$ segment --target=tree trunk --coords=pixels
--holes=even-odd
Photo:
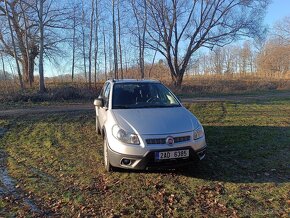
[[[154,65],[157,52],[156,50],[154,53],[154,54],[153,58],[150,69],[148,75],[149,79],[151,76],[151,72]]]
[[[105,72],[105,80],[107,80],[107,56],[106,41],[106,37],[104,29],[103,30],[103,41],[104,47],[103,45],[104,51],[104,58]]]
[[[35,59],[37,57],[31,54],[30,55],[29,60],[30,58],[29,65],[30,63],[29,70],[29,80],[32,81],[33,84],[34,80],[34,73]]]
[[[43,15],[43,6],[44,0],[40,0],[39,11],[39,25],[40,41],[39,58],[39,91],[42,93],[46,91],[45,87],[44,78],[44,70],[43,63],[44,45],[44,32]]]
[[[32,52],[30,53],[28,59],[26,55],[23,56],[22,59],[21,63],[22,69],[23,74],[25,83],[28,83],[31,88],[34,81],[34,70],[35,58],[36,58],[38,54],[38,50],[37,53],[37,54],[32,53]]]
[[[91,75],[92,69],[91,71],[92,65],[92,42],[93,38],[94,18],[94,0],[92,0],[92,2],[91,7],[92,7],[90,22],[90,29],[89,46],[89,67],[88,76],[89,88],[91,88]]]
[[[138,53],[139,59],[140,76],[142,80],[145,76],[145,61],[144,57],[145,47],[145,40],[147,24],[147,4],[146,0],[143,0],[143,2],[142,9],[144,5],[144,11],[139,10],[135,0],[132,0],[131,3],[133,9],[135,20],[136,20],[137,30],[138,47],[139,55]]]
[[[98,32],[99,28],[99,15],[98,0],[95,0],[95,20],[96,18],[95,23],[95,40],[94,57],[94,85],[96,89],[97,83],[97,60],[98,56],[99,42]]]
[[[21,73],[19,64],[17,55],[15,42],[13,32],[11,23],[10,18],[8,12],[7,0],[5,0],[5,4],[6,14],[9,26],[11,37],[13,47],[13,51],[16,64],[17,68],[18,75],[20,84],[21,90],[24,90],[24,86],[22,78],[22,74]]]
[[[120,0],[118,0],[118,8],[117,12],[118,18],[118,35],[119,55],[120,61],[121,75],[121,79],[123,79],[123,70],[122,55],[121,37],[121,32],[120,17]]]
[[[84,4],[84,0],[82,0],[82,48],[83,58],[84,72],[85,76],[85,80],[87,83],[87,78],[86,63],[86,51],[85,47],[86,49],[85,40],[85,29],[84,27],[85,23],[85,19]]]
[[[3,76],[4,74],[4,79],[6,82],[7,76],[6,75],[5,64],[2,52],[1,54],[2,66]]]
[[[73,54],[72,61],[72,68],[71,75],[72,83],[74,79],[75,63],[75,50],[76,38],[75,40],[76,36],[76,13],[75,15],[76,6],[74,6],[74,10],[73,23],[73,43],[72,54],[73,52],[72,56]]]
[[[118,79],[118,59],[117,54],[118,56],[117,51],[117,41],[116,30],[115,13],[115,0],[112,0],[112,11],[113,15],[112,20],[113,18],[112,22],[113,28],[113,47],[114,55],[113,53],[114,59],[114,75],[115,79]]]
[[[184,73],[182,74],[178,73],[177,75],[172,75],[171,73],[173,81],[173,85],[176,87],[174,88],[181,89],[181,86],[183,81],[183,77]]]
[[[23,71],[25,71],[28,76],[28,80],[30,88],[31,88],[34,81],[34,76],[32,71],[32,75],[31,77],[30,64],[30,57],[29,59],[30,53],[29,55],[30,48],[28,40],[29,30],[28,26],[29,26],[27,17],[26,16],[23,6],[22,0],[20,1],[20,5],[22,12],[22,13],[24,20],[25,32],[24,30],[25,46],[25,54],[21,54],[23,55],[23,61],[25,65],[25,66],[22,67]]]

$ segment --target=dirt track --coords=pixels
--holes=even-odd
[[[75,103],[73,104],[68,104],[53,106],[39,106],[28,108],[21,108],[4,110],[0,110],[0,116],[10,116],[30,114],[43,113],[63,112],[84,111],[90,111],[94,110],[94,108],[93,104],[87,103]],[[203,102],[214,101],[231,101],[238,102],[242,101],[261,100],[290,97],[290,92],[285,92],[281,93],[270,94],[258,95],[238,95],[214,97],[207,97],[187,98],[183,98],[182,101],[184,103]]]
[[[54,106],[40,106],[28,108],[12,109],[4,110],[0,110],[0,116],[19,115],[31,114],[42,113],[62,112],[79,111],[89,110],[93,110],[94,108],[93,104],[84,103],[82,104],[70,104]]]

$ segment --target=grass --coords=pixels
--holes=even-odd
[[[240,75],[224,75],[192,76],[186,75],[181,88],[179,89],[173,86],[172,81],[166,76],[162,76],[160,79],[168,86],[181,98],[212,97],[217,97],[246,96],[256,96],[265,95],[272,99],[272,95],[278,95],[289,96],[290,84],[290,80],[286,78],[257,77],[257,75],[250,75],[246,76]],[[89,88],[87,84],[82,80],[76,80],[75,82],[71,82],[71,78],[64,79],[47,79],[46,82],[47,93],[38,93],[38,84],[36,81],[31,88],[27,87],[24,91],[20,91],[17,82],[13,81],[0,81],[0,110],[31,107],[45,106],[59,104],[86,102],[92,102],[98,95],[103,85],[103,81],[98,82],[95,87]],[[161,71],[165,74],[170,73],[165,68]]]
[[[101,84],[98,84],[97,88],[89,88],[83,83],[79,84],[75,83],[76,84],[70,84],[60,83],[55,87],[50,84],[47,88],[47,92],[43,93],[39,93],[36,87],[32,88],[28,88],[23,91],[17,90],[11,91],[13,90],[4,91],[1,87],[1,80],[0,82],[0,92],[3,91],[3,93],[0,97],[0,110],[12,109],[19,108],[36,107],[40,106],[59,105],[71,103],[79,103],[92,102],[98,95],[100,90]]]
[[[45,215],[54,216],[98,216],[102,217],[113,216],[145,217],[149,216],[186,217],[194,216],[225,217],[229,216],[236,217],[287,217],[289,213],[290,185],[289,141],[290,135],[290,101],[281,99],[276,101],[265,101],[239,103],[233,102],[207,102],[191,104],[186,106],[201,120],[205,128],[208,146],[207,158],[197,167],[193,166],[182,170],[146,171],[142,172],[123,172],[106,173],[103,166],[102,151],[102,139],[96,135],[95,128],[94,113],[80,112],[45,114],[31,115],[23,117],[1,117],[0,125],[10,129],[0,141],[0,146],[8,155],[7,166],[10,174],[17,182],[17,186],[23,196],[31,198]],[[0,199],[0,215],[7,216],[29,216],[33,215],[31,211],[10,196]]]
[[[13,102],[9,102],[1,103],[0,101],[0,110],[21,109],[32,108],[44,107],[51,106],[51,107],[67,105],[72,104],[82,104],[93,103],[93,100],[88,100],[86,99],[82,100],[78,99],[76,100],[57,100],[51,101],[35,102],[29,101],[25,102],[21,101]]]
[[[267,100],[277,100],[277,98],[280,99],[290,99],[290,95],[288,98],[287,95],[288,93],[289,95],[289,89],[287,90],[257,90],[259,91],[254,90],[250,90],[242,92],[237,93],[233,92],[215,93],[216,92],[206,93],[190,92],[188,93],[184,92],[178,93],[178,90],[177,92],[177,96],[182,99],[183,98],[195,98],[206,97],[210,98],[217,97],[231,97],[235,96],[242,97],[250,97],[254,98],[255,101],[261,97],[262,96],[264,96],[269,98],[271,98]]]

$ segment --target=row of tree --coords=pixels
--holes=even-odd
[[[251,76],[269,78],[282,78],[280,79],[290,78],[290,34],[286,34],[286,32],[281,32],[277,31],[279,27],[283,26],[284,29],[288,31],[290,28],[290,17],[287,17],[274,25],[272,30],[268,33],[269,37],[264,41],[256,42],[253,40],[248,40],[221,47],[217,47],[212,50],[199,52],[194,55],[191,60],[186,71],[186,75],[203,76],[215,76],[240,77]],[[146,78],[153,78],[168,81],[168,75],[170,75],[170,71],[166,63],[162,58],[157,63],[145,63],[144,68],[144,74]],[[139,67],[137,64],[124,69],[123,76],[126,78],[140,78]],[[104,74],[101,78],[105,79]],[[114,75],[111,72],[110,76]]]
[[[157,56],[164,59],[164,63],[168,66],[172,81],[177,87],[181,86],[185,72],[193,66],[200,48],[207,48],[215,51],[217,58],[222,50],[218,48],[245,37],[252,37],[260,40],[265,32],[262,25],[263,17],[270,0],[133,0],[92,0],[88,1],[80,0],[63,1],[51,0],[0,0],[0,51],[6,61],[11,56],[15,61],[19,79],[21,86],[33,86],[35,65],[38,66],[40,86],[41,91],[45,91],[44,80],[43,60],[47,62],[58,62],[69,67],[71,72],[71,79],[74,79],[76,72],[83,72],[89,86],[96,82],[98,74],[102,73],[106,76],[109,72],[113,72],[114,78],[124,78],[124,70],[137,63],[139,78],[145,78],[145,62],[154,62]],[[219,67],[217,63],[216,70],[221,72]],[[231,66],[226,70],[230,71]]]
[[[284,78],[290,76],[290,17],[285,17],[284,19],[276,23],[268,33],[268,37],[266,40],[257,42],[253,41],[245,41],[241,44],[230,45],[223,47],[218,47],[209,52],[198,54],[189,67],[188,72],[197,75],[210,75],[214,74],[223,75],[253,75]]]

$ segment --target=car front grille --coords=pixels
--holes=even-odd
[[[166,144],[166,138],[155,138],[153,139],[146,139],[146,143],[149,145],[156,144]],[[182,136],[180,137],[174,137],[173,140],[174,138],[174,143],[178,143],[185,142],[190,140],[190,136]]]

